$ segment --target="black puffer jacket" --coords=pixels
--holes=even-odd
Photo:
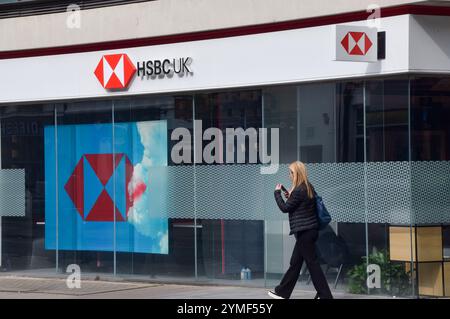
[[[275,199],[280,210],[285,213],[289,213],[290,235],[291,235],[299,231],[303,231],[313,229],[318,229],[318,224],[315,198],[308,198],[306,186],[303,184],[293,190],[285,203],[280,190],[275,190]]]

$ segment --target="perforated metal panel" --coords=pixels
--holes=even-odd
[[[321,196],[334,221],[343,222],[353,222],[360,223],[365,222],[364,171],[364,163],[322,163],[320,164],[309,164],[307,167],[309,178],[316,190]]]
[[[168,167],[168,216],[172,218],[191,218],[220,219],[244,219],[255,220],[264,219],[263,193],[263,177],[260,173],[258,165],[201,165],[195,167],[195,173],[193,166]],[[195,199],[194,196],[194,186],[195,188]]]
[[[413,213],[412,216],[414,223],[419,224],[450,223],[450,162],[446,161],[440,161],[438,162],[413,162],[411,165],[412,202]]]
[[[168,186],[167,201],[167,207],[168,211],[167,214],[169,218],[181,218],[194,219],[194,177],[193,179],[194,170],[194,166],[171,166],[169,167],[159,167],[158,170],[162,170],[167,169]]]
[[[414,223],[450,223],[450,162],[377,162],[372,163],[324,163],[307,165],[309,177],[332,215],[333,220],[338,222],[407,224]],[[282,183],[286,186],[291,185],[288,176],[288,164],[282,164],[275,175],[261,175],[259,165],[200,165],[195,167],[191,166],[168,167],[169,189],[168,198],[169,218],[186,218],[268,220],[287,220],[287,214],[281,213],[275,202],[273,193],[276,183]]]
[[[409,162],[377,162],[377,163],[367,163],[367,222],[370,223],[410,224],[411,222],[411,167]]]
[[[25,169],[2,169],[0,172],[0,216],[16,216],[18,217],[25,216]]]
[[[287,214],[281,213],[275,202],[273,193],[276,183],[282,183],[287,186],[291,184],[288,178],[288,164],[282,164],[276,174],[268,175],[261,174],[259,165],[202,165],[194,167],[188,166],[169,167],[168,214],[170,218],[195,218],[216,219],[280,220],[287,219]],[[353,222],[364,222],[364,176],[363,165],[359,163],[329,163],[308,165],[309,175],[316,188],[322,195],[335,220]],[[194,202],[194,184],[195,188],[195,205]],[[196,209],[194,215],[194,204]]]

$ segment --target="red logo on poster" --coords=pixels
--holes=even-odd
[[[112,222],[110,221],[122,222],[127,221],[129,209],[133,206],[134,202],[140,199],[148,186],[140,180],[132,182],[134,168],[127,155],[121,153],[116,154],[84,154],[78,162],[64,187],[67,194],[72,201],[78,213],[84,221],[99,222]],[[115,175],[116,188],[113,186],[114,180]],[[113,198],[115,198],[116,204],[114,203]]]
[[[136,68],[131,61],[129,57],[125,54],[116,54],[112,55],[106,55],[102,57],[96,68],[94,73],[97,78],[101,84],[105,89],[122,89],[127,88],[131,80],[136,72]]]
[[[349,55],[366,55],[369,50],[373,44],[365,32],[348,32],[342,40],[341,43],[344,48]]]

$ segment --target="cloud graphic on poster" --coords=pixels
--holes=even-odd
[[[159,244],[159,251],[164,254],[167,254],[168,252],[168,232],[166,231],[163,233],[161,232],[158,234],[160,239]]]
[[[154,181],[150,180],[151,169],[157,170],[159,166],[167,166],[167,155],[166,150],[167,146],[166,127],[164,120],[155,122],[136,122],[138,136],[133,137],[140,142],[140,145],[143,149],[141,161],[135,165],[133,175],[127,189],[128,193],[133,199],[133,206],[130,207],[128,214],[128,221],[135,226],[136,231],[146,236],[159,236],[162,224],[167,222],[167,216],[163,216],[164,212],[160,204],[160,200],[152,202],[152,196],[158,195],[158,191],[165,191]]]

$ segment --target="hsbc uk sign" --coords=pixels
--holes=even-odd
[[[335,53],[335,60],[340,61],[372,62],[376,62],[378,50],[377,28],[374,28],[355,26],[337,25],[335,35],[335,44],[336,48]]]
[[[103,87],[108,90],[120,90],[127,89],[132,81],[136,74],[141,80],[162,78],[166,77],[171,78],[176,74],[180,77],[193,73],[191,69],[192,58],[188,57],[184,58],[157,60],[140,61],[135,65],[127,54],[120,54],[104,55],[100,60],[94,72],[95,76]]]

